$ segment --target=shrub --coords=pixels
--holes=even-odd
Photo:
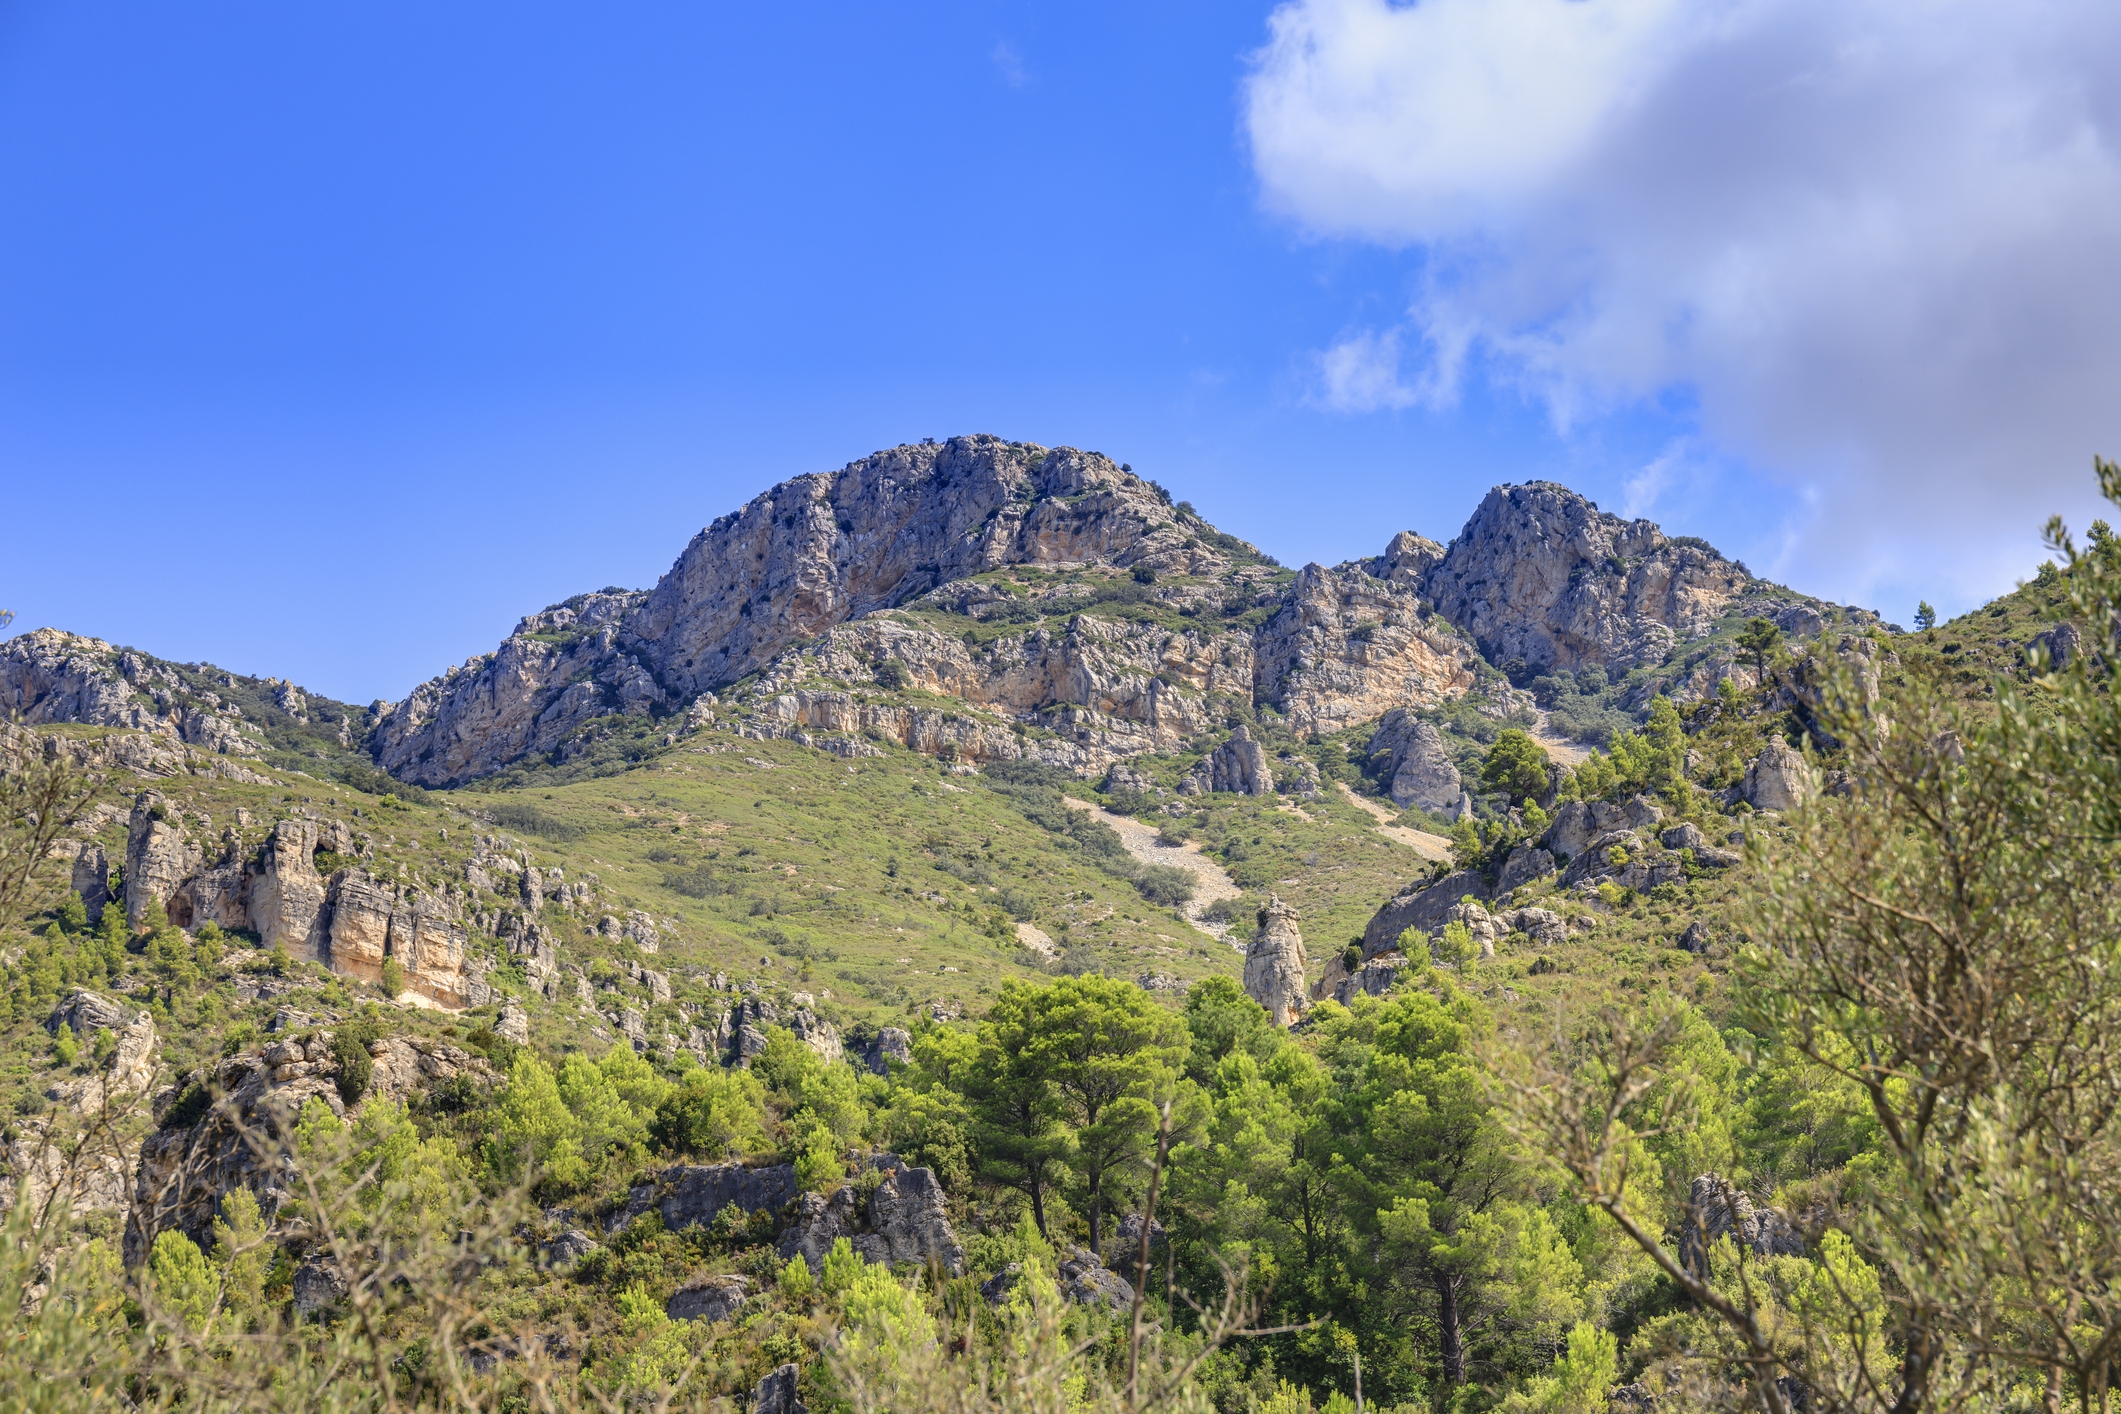
[[[406,991],[408,983],[407,975],[395,957],[385,956],[381,966],[381,985],[386,994],[394,999]]]
[[[1149,865],[1142,867],[1133,882],[1144,898],[1161,906],[1179,907],[1192,899],[1198,882],[1190,871],[1167,865]]]
[[[485,813],[497,827],[535,835],[555,841],[569,841],[582,837],[586,832],[581,826],[548,814],[530,804],[503,802],[488,807]]]
[[[352,1106],[366,1091],[372,1075],[373,1065],[365,1040],[358,1036],[352,1027],[335,1033],[331,1049],[332,1055],[339,1068],[334,1081],[343,1102]]]

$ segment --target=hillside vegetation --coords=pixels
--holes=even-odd
[[[2120,1345],[2115,940],[2121,937],[2121,716],[2115,712],[2121,549],[2102,525],[2019,592],[1961,619],[1904,633],[1755,587],[1655,658],[1620,670],[1469,660],[1455,695],[1331,730],[1311,699],[1172,686],[1189,729],[1105,767],[911,749],[888,733],[791,726],[776,698],[831,690],[895,712],[972,713],[915,678],[932,656],[840,656],[829,633],[682,718],[633,713],[455,789],[416,790],[362,771],[329,712],[226,697],[193,706],[264,734],[243,757],[124,727],[42,722],[0,742],[0,1073],[10,1230],[0,1249],[0,1397],[10,1408],[1161,1410],[1603,1414],[1610,1410],[1910,1411],[2103,1405]],[[863,621],[977,647],[1065,624],[1036,594],[1198,643],[1201,588],[1248,634],[1286,609],[1237,599],[1361,584],[1278,570],[1175,507],[1171,546],[1226,557],[1212,572],[986,569]],[[1418,722],[1463,790],[1449,811],[1389,803]],[[1090,806],[1137,820],[1205,875],[1141,859]],[[1297,1025],[1272,1024],[1262,965],[1302,962]],[[1000,738],[1081,746],[1072,726],[996,715]],[[1372,640],[1343,620],[1324,643],[1358,669]],[[1536,737],[1596,737],[1597,751],[1564,768]],[[311,888],[314,931],[267,936]]]

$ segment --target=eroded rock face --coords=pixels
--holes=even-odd
[[[501,650],[422,686],[382,716],[375,737],[379,765],[427,786],[462,783],[534,751],[551,751],[590,717],[615,712],[665,712],[767,666],[789,646],[864,614],[906,602],[948,581],[1007,564],[1105,563],[1205,570],[1210,559],[1153,488],[1100,455],[1064,448],[1049,450],[980,436],[886,450],[834,472],[785,481],[701,532],[650,594],[585,596],[525,621]]]
[[[358,869],[336,872],[327,888],[326,945],[322,959],[337,973],[380,983],[384,959],[393,957],[405,973],[407,989],[449,1008],[466,1007],[470,989],[466,966],[468,934],[447,900],[390,883]]]
[[[1492,892],[1484,877],[1475,870],[1455,871],[1439,880],[1411,889],[1383,904],[1366,927],[1361,948],[1366,959],[1399,948],[1399,936],[1410,927],[1425,935],[1439,932],[1463,899],[1486,900]]]
[[[1259,931],[1248,948],[1245,962],[1244,985],[1247,994],[1267,1010],[1275,1025],[1287,1028],[1300,1019],[1306,1005],[1306,955],[1298,924],[1300,915],[1274,895],[1270,895]]]
[[[1226,741],[1200,761],[1181,789],[1185,795],[1218,791],[1257,796],[1274,793],[1276,783],[1267,752],[1252,738],[1249,728],[1240,724]]]
[[[82,898],[90,926],[100,925],[104,905],[112,899],[109,887],[110,868],[106,853],[100,845],[91,842],[81,846],[72,869],[71,888]]]
[[[1416,808],[1441,815],[1455,808],[1463,792],[1463,783],[1438,728],[1401,710],[1385,714],[1367,748],[1373,761],[1381,753],[1387,757],[1383,773],[1390,782],[1390,797],[1402,808]]]
[[[150,903],[161,903],[166,909],[175,899],[180,885],[200,868],[200,855],[174,818],[165,796],[149,790],[137,796],[130,817],[125,874],[126,909],[129,926],[140,930]],[[187,909],[180,907],[170,915],[170,921],[180,927],[191,926]]]
[[[1351,566],[1332,570],[1312,563],[1301,571],[1282,611],[1255,634],[1258,671],[1257,699],[1278,705],[1297,734],[1330,733],[1401,708],[1430,706],[1464,692],[1474,682],[1472,645],[1424,612],[1416,589],[1382,580]]]
[[[1670,542],[1653,523],[1606,515],[1579,494],[1553,483],[1535,482],[1492,489],[1444,557],[1427,575],[1423,590],[1443,616],[1476,639],[1491,662],[1519,659],[1531,667],[1573,669],[1588,662],[1617,667],[1661,660],[1675,643],[1704,634],[1751,581],[1741,568],[1702,546]]]
[[[251,886],[251,919],[265,949],[283,944],[294,957],[312,960],[318,959],[325,934],[320,922],[327,896],[326,882],[315,870],[314,858],[317,847],[317,825],[307,820],[283,820],[276,824],[264,847],[261,873]]]
[[[1694,1178],[1678,1243],[1678,1259],[1690,1271],[1706,1279],[1708,1272],[1708,1250],[1725,1235],[1761,1256],[1803,1255],[1804,1238],[1790,1218],[1779,1210],[1755,1205],[1748,1195],[1715,1173],[1706,1173]]]
[[[813,1271],[820,1269],[825,1255],[840,1237],[848,1238],[853,1249],[868,1262],[938,1263],[953,1276],[962,1273],[965,1258],[947,1216],[943,1192],[929,1169],[903,1166],[893,1155],[878,1155],[871,1163],[886,1176],[870,1193],[864,1209],[852,1184],[842,1186],[828,1198],[815,1193],[803,1194],[796,1202],[794,1222],[780,1236],[777,1251],[784,1261],[800,1254]]]

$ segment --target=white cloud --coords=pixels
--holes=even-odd
[[[1563,425],[1679,387],[1693,390],[1712,444],[1820,497],[1789,572],[1842,594],[1919,570],[1989,593],[2026,568],[2037,524],[2055,508],[2087,514],[2092,453],[2121,455],[2121,5],[2099,0],[1481,0],[1292,0],[1276,11],[1247,88],[1247,126],[1265,203],[1313,233],[1423,249],[1423,281],[1407,318],[1405,364],[1391,330],[1360,336],[1319,357],[1326,405],[1354,411],[1451,396],[1470,353],[1542,397]]]

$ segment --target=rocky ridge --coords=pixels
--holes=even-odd
[[[1524,672],[1658,663],[1735,612],[1763,609],[1794,634],[1821,632],[1837,611],[1760,584],[1704,543],[1612,515],[1553,482],[1495,488],[1448,547],[1403,530],[1375,558],[1285,572],[1102,454],[976,436],[888,448],[838,470],[784,481],[702,530],[653,589],[589,592],[524,618],[500,648],[360,714],[273,679],[258,683],[43,629],[0,645],[0,704],[29,720],[132,727],[224,756],[259,756],[274,731],[330,732],[402,781],[457,786],[525,762],[568,762],[625,721],[655,729],[666,745],[700,730],[796,740],[855,757],[887,742],[964,763],[1033,759],[1088,777],[1132,756],[1212,749],[1234,704],[1275,710],[1299,737],[1405,716],[1462,697],[1491,663]],[[1392,773],[1394,800],[1441,814],[1457,807],[1435,751],[1405,732]],[[1674,691],[1711,691],[1714,672]],[[1854,628],[1876,620],[1859,609],[1841,615]]]

